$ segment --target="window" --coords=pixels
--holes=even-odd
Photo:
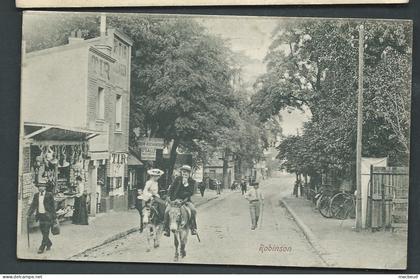
[[[115,38],[114,41],[114,54],[117,54],[119,50],[118,47],[118,42]]]
[[[97,102],[96,113],[97,119],[104,119],[105,105],[105,99],[104,88],[99,87],[98,89],[97,96]]]
[[[117,131],[121,131],[122,127],[121,127],[122,109],[122,96],[120,95],[116,95],[115,115],[115,128]]]

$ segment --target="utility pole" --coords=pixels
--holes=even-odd
[[[356,181],[357,185],[356,208],[356,230],[359,231],[362,229],[362,200],[361,189],[362,191],[361,182],[361,171],[362,149],[362,138],[363,116],[363,80],[364,58],[364,27],[362,23],[359,28],[359,57],[358,80],[358,96],[357,119],[357,133],[356,156]]]

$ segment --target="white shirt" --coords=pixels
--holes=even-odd
[[[264,197],[262,193],[261,189],[259,189],[251,188],[247,193],[245,197],[250,201],[257,201],[255,200],[263,201],[264,199]]]
[[[150,193],[152,195],[158,196],[159,198],[159,189],[158,184],[157,182],[152,180],[148,180],[145,185],[143,192],[146,193]]]
[[[43,193],[39,192],[38,203],[38,213],[42,213],[40,214],[46,213],[44,205],[44,202],[45,192]]]

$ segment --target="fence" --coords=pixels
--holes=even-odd
[[[406,229],[408,221],[408,193],[409,181],[408,168],[402,167],[375,167],[371,166],[370,175],[370,181],[368,198],[367,227],[373,228],[371,230],[386,229]]]

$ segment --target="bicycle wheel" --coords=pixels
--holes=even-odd
[[[341,219],[346,219],[347,212],[346,211],[347,208],[344,207],[344,205],[347,199],[347,194],[343,193],[337,193],[339,194],[335,194],[331,199],[331,202],[330,207],[331,213],[334,218]]]
[[[330,208],[330,196],[328,195],[324,195],[320,198],[319,205],[318,209],[321,215],[326,218],[331,218],[332,216]]]

